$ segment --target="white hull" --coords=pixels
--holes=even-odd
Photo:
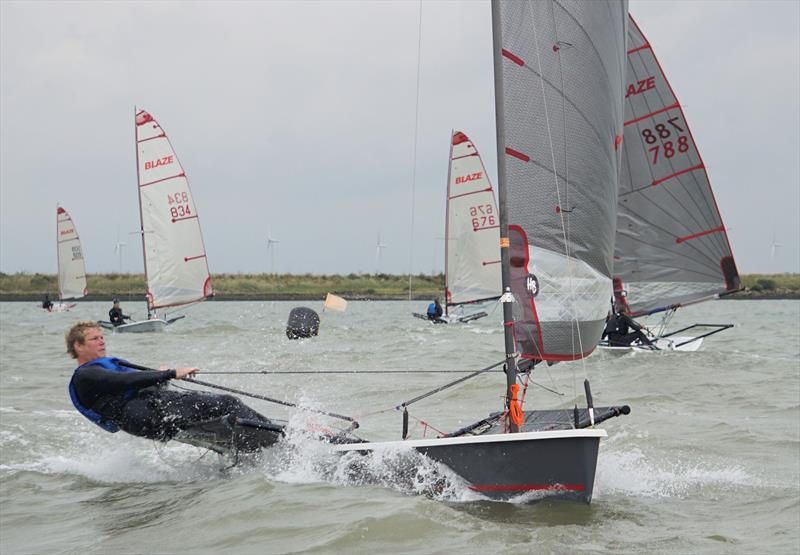
[[[157,332],[161,332],[168,324],[167,320],[159,319],[149,319],[151,320],[139,321],[121,325],[116,327],[106,322],[102,322],[100,325],[107,329],[111,329],[119,333],[134,333]]]
[[[441,320],[445,320],[448,324],[461,323],[467,323],[471,321],[479,319],[488,315],[485,311],[479,311],[472,313],[455,313],[448,315],[443,315]]]
[[[703,338],[683,344],[681,344],[692,339],[692,337],[678,337],[660,338],[652,341],[658,349],[653,349],[645,345],[617,346],[610,346],[600,343],[599,348],[605,351],[618,353],[622,354],[632,352],[646,352],[651,353],[667,351],[693,352],[698,350],[702,344]]]
[[[52,307],[48,310],[43,308],[46,312],[66,312],[75,307],[77,303],[54,303]]]

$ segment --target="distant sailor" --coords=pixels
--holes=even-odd
[[[614,305],[613,310],[609,312],[603,334],[603,338],[607,338],[609,346],[629,346],[637,342],[642,345],[652,345],[652,341],[642,330],[642,326],[630,317],[628,313],[625,309],[621,309],[618,305]]]
[[[199,371],[195,366],[155,371],[139,371],[126,366],[124,360],[107,356],[103,334],[95,322],[83,321],[71,326],[65,337],[68,354],[79,362],[68,387],[71,399],[76,409],[88,419],[109,432],[121,430],[133,435],[165,441],[171,439],[182,429],[196,423],[228,415],[271,424],[268,419],[245,405],[237,397],[194,391],[178,391],[168,387],[169,380],[189,378]]]
[[[120,306],[120,302],[118,298],[113,298],[113,305],[109,312],[109,320],[115,327],[124,324],[126,320],[131,320],[131,317],[127,315],[124,315]]]
[[[429,320],[437,321],[440,320],[443,314],[443,310],[438,297],[427,307],[427,316]]]
[[[52,311],[53,304],[49,297],[49,294],[46,294],[44,299],[42,303],[42,308],[48,311]]]

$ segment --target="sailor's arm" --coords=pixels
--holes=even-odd
[[[637,322],[627,315],[623,315],[624,321],[632,328],[637,331],[641,331],[642,327],[642,325]]]
[[[177,370],[129,372],[115,372],[99,366],[88,366],[75,373],[74,382],[79,394],[84,389],[90,389],[99,394],[119,394],[132,389],[140,389],[161,383],[176,377]]]

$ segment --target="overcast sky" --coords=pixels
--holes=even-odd
[[[55,211],[57,201],[71,213],[81,237],[89,273],[119,270],[115,244],[124,241],[122,271],[142,272],[141,242],[130,233],[138,228],[133,106],[149,110],[167,132],[189,178],[201,220],[211,272],[268,272],[267,233],[280,241],[275,250],[275,271],[299,273],[404,272],[441,272],[448,142],[451,129],[463,130],[475,142],[496,184],[496,165],[489,1],[425,1],[422,7],[419,116],[414,166],[419,3],[414,1],[312,2],[2,2],[0,9],[0,271],[56,272]],[[682,104],[710,176],[741,273],[800,271],[800,1],[632,1],[629,9],[649,39]],[[414,223],[412,236],[412,180],[416,174]],[[376,261],[378,234],[387,247]],[[773,235],[781,246],[771,255]]]

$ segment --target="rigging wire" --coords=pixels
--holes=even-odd
[[[411,209],[410,235],[409,248],[409,264],[408,301],[412,301],[413,252],[414,236],[415,212],[416,167],[417,163],[418,132],[419,114],[420,84],[421,51],[422,35],[422,0],[419,0],[418,34],[417,56],[416,79],[416,92],[413,145],[412,172]]]
[[[531,3],[530,8],[531,25],[533,33],[541,93],[551,159],[554,182],[558,206],[562,208],[562,196],[556,167],[555,150],[553,142],[553,135],[548,106],[539,44],[533,5]],[[564,209],[560,209],[558,212],[561,223],[565,255],[567,259],[567,269],[570,297],[569,297],[572,319],[578,331],[577,335],[580,353],[585,352],[583,346],[575,308],[574,281],[572,258],[569,247],[568,225],[565,221]],[[556,52],[558,56],[558,65],[562,75],[561,95],[563,101],[565,97],[563,79],[563,65],[559,48]],[[577,385],[573,368],[573,394],[577,397]],[[568,155],[565,129],[564,157],[566,162]],[[569,184],[565,176],[565,198],[568,198]],[[581,357],[584,376],[587,372],[585,357]],[[563,106],[561,112],[565,112]],[[564,122],[566,118],[564,113]]]
[[[335,374],[367,374],[371,375],[378,374],[431,374],[454,373],[469,373],[473,370],[414,370],[390,369],[388,370],[329,370],[325,371],[303,370],[273,370],[251,371],[200,371],[205,375],[259,375],[304,374],[318,375]],[[494,370],[500,373],[501,370]]]

